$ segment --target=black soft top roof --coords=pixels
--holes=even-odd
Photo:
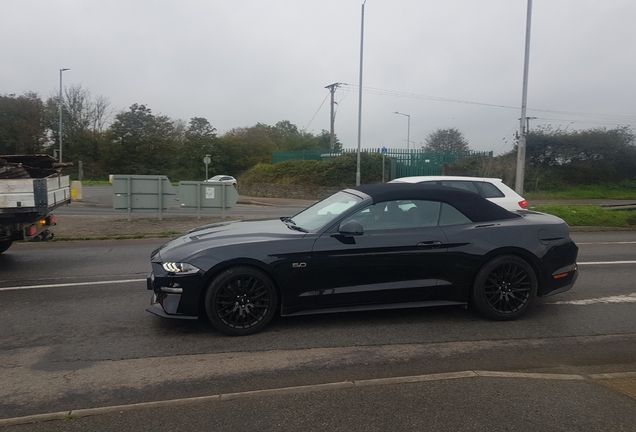
[[[388,184],[361,185],[350,189],[359,191],[370,196],[374,203],[393,200],[403,200],[412,199],[441,201],[453,206],[474,222],[486,222],[521,217],[491,202],[475,193],[460,190],[456,188],[427,184],[386,183]]]

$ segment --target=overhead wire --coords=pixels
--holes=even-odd
[[[502,139],[500,144],[493,152],[493,154],[498,154],[501,150],[502,152],[508,143],[509,145],[508,139],[512,138],[513,133],[517,130],[518,125],[516,123]]]
[[[311,124],[322,107],[329,96],[329,93],[323,100],[319,107],[307,125],[304,129],[305,130],[307,130]]]
[[[517,110],[520,107],[506,105],[471,101],[426,95],[369,87],[363,87],[362,90],[363,93],[387,96],[401,97],[442,102],[485,106]],[[636,124],[636,116],[617,115],[611,114],[591,113],[572,111],[564,111],[535,108],[528,108],[528,112],[541,112],[567,115],[575,117],[598,118],[609,121],[619,122],[617,124]],[[360,91],[359,86],[357,85],[343,83],[342,85],[354,91]]]

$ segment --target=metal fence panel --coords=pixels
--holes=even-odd
[[[159,213],[160,218],[164,210],[176,205],[175,199],[176,195],[174,188],[166,176],[124,175],[113,175],[113,209],[117,211],[127,211],[129,215],[132,213]]]
[[[232,184],[219,182],[205,182],[183,181],[179,183],[179,195],[180,205],[182,209],[209,209],[232,208],[238,200],[239,195],[236,189]]]

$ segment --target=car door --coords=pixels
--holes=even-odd
[[[446,252],[446,238],[443,232],[437,225],[440,209],[440,202],[403,200],[378,203],[356,212],[341,221],[340,226],[350,220],[358,220],[365,231],[360,235],[343,235],[338,233],[337,228],[323,234],[316,240],[312,253],[312,261],[314,265],[314,281],[318,290],[318,301],[321,306],[339,306],[378,303],[387,303],[425,300],[434,290],[443,267],[441,263]]]

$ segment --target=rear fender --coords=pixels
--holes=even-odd
[[[530,264],[537,278],[538,284],[538,292],[541,292],[543,287],[545,286],[545,276],[541,270],[539,263],[539,259],[533,254],[524,249],[515,247],[504,247],[492,251],[485,255],[483,264],[480,268],[495,257],[503,255],[514,255],[520,257]]]

